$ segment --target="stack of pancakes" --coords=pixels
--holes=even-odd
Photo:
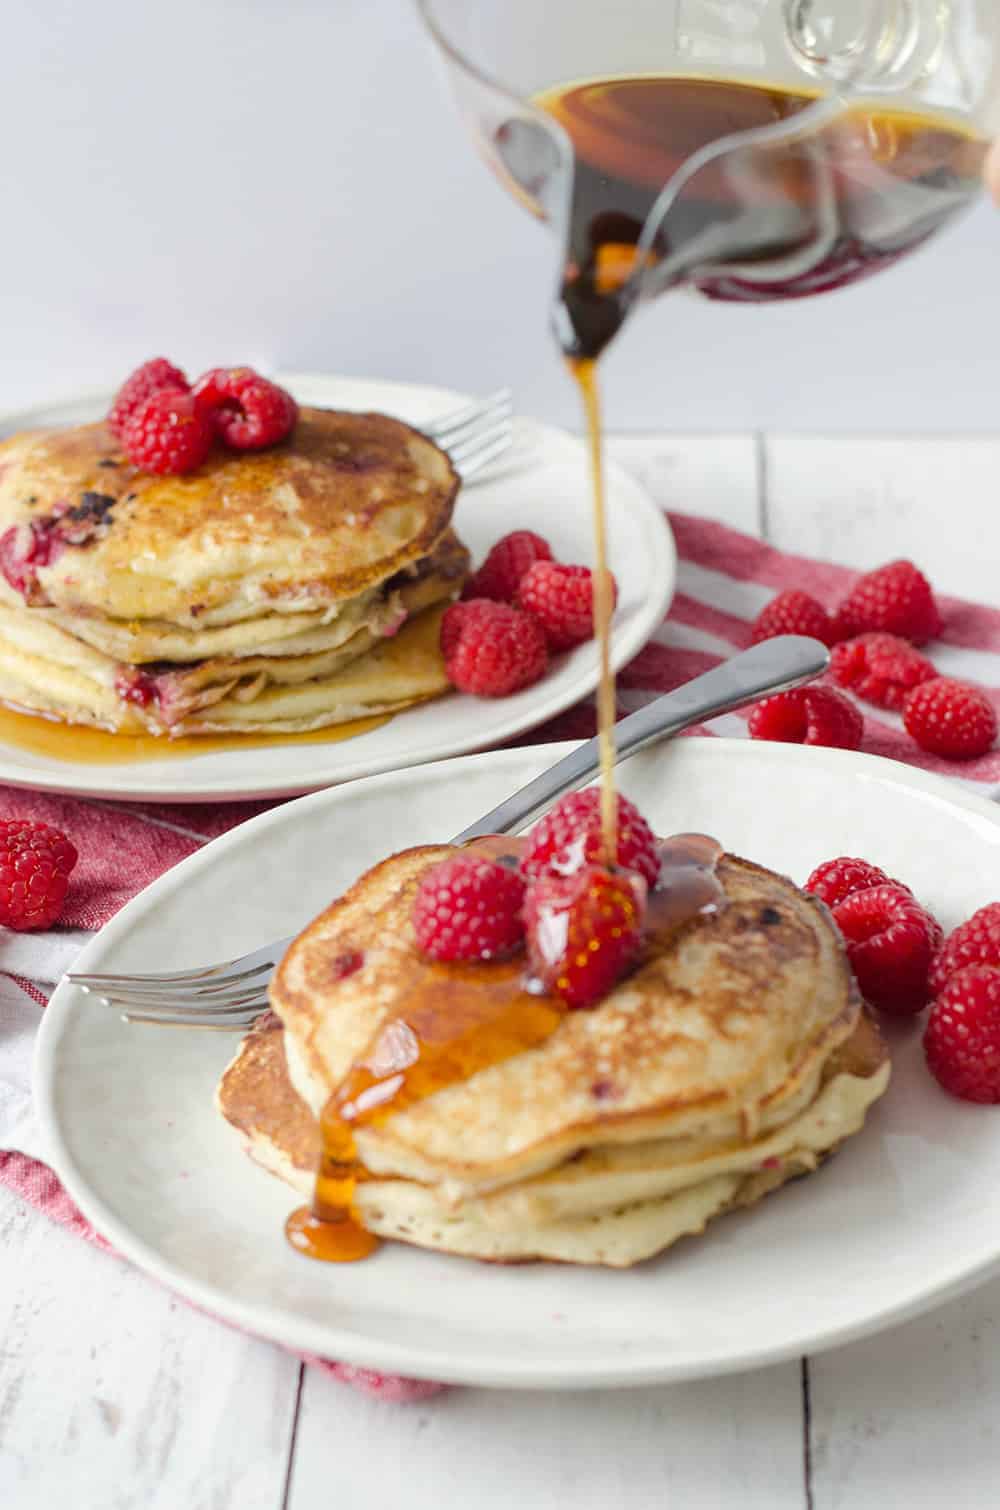
[[[435,608],[457,594],[468,570],[468,554],[449,526],[459,480],[446,454],[420,433],[385,416],[304,409],[290,440],[263,453],[217,453],[190,475],[158,477],[135,470],[103,424],[18,434],[0,447],[0,700],[51,717],[127,733],[182,734],[305,731],[407,706],[446,690]]]
[[[728,855],[718,866],[726,905],[649,944],[638,968],[592,1010],[563,1013],[550,1037],[415,1099],[385,1102],[377,1116],[353,1125],[365,1177],[357,1186],[356,1214],[372,1233],[425,1247],[491,1260],[550,1259],[624,1267],[648,1258],[732,1208],[752,1204],[794,1176],[807,1173],[863,1124],[867,1109],[885,1090],[890,1075],[886,1050],[858,998],[839,935],[826,909],[784,878]],[[271,985],[273,1010],[248,1036],[217,1088],[217,1104],[254,1159],[309,1196],[320,1151],[318,1115],[390,1023],[402,1020],[421,1033],[435,1010],[461,1012],[466,993],[480,1012],[492,995],[522,991],[518,966],[509,962],[449,966],[428,960],[416,947],[409,916],[419,877],[452,850],[424,847],[398,855],[371,870],[296,939]]]

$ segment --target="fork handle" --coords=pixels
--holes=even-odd
[[[778,636],[731,658],[617,723],[613,732],[616,764],[654,743],[672,737],[687,728],[766,696],[790,689],[821,675],[829,665],[829,651],[819,641],[799,636]],[[600,770],[599,741],[595,738],[571,753],[456,836],[452,843],[460,844],[485,835],[514,833],[526,826],[558,798],[584,784]]]

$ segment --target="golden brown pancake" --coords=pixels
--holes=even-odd
[[[88,511],[78,522],[83,543],[68,544],[35,572],[39,601],[74,614],[100,615],[115,621],[150,620],[198,628],[259,617],[263,609],[298,615],[347,602],[429,553],[449,525],[459,480],[446,454],[416,430],[388,416],[304,409],[289,440],[265,451],[237,453],[217,449],[198,470],[180,477],[145,474],[129,464],[104,424],[19,434],[0,444],[0,531],[49,519],[58,507]]]
[[[468,553],[449,526],[458,480],[447,455],[417,431],[385,416],[306,409],[288,441],[259,454],[215,451],[203,466],[185,477],[155,477],[132,468],[103,424],[18,435],[0,445],[0,699],[30,711],[128,733],[295,732],[403,707],[447,689],[441,655],[428,652],[436,619],[418,627],[418,618],[456,595],[469,568]]]
[[[360,1152],[369,1170],[421,1180],[446,1180],[453,1191],[478,1192],[548,1168],[592,1144],[699,1135],[707,1128],[725,1138],[772,1117],[853,1030],[860,1009],[840,937],[822,906],[787,880],[729,855],[718,866],[728,906],[656,948],[592,1010],[568,1013],[545,1043],[355,1131]],[[408,850],[374,867],[297,938],[272,981],[271,1004],[286,1026],[292,1078],[316,1113],[385,1024],[404,1014],[461,1010],[464,999],[514,1001],[523,992],[521,961],[451,966],[428,959],[416,946],[409,914],[422,872],[454,851],[437,847]],[[337,960],[359,954],[362,966],[346,979],[337,978]]]

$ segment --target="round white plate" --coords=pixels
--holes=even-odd
[[[122,1253],[188,1299],[251,1331],[310,1353],[431,1379],[523,1387],[635,1384],[732,1372],[841,1343],[914,1314],[984,1275],[1000,1262],[1000,1207],[995,1192],[1000,1153],[1000,1111],[948,1099],[924,1069],[917,1025],[892,1033],[895,1080],[865,1129],[819,1172],[626,1273],[543,1264],[497,1267],[388,1244],[369,1262],[332,1268],[295,1255],[281,1233],[295,1193],[251,1163],[211,1104],[216,1079],[236,1046],[229,1036],[126,1026],[107,1009],[63,984],[44,1015],[36,1062],[36,1095],[56,1170],[85,1213]],[[622,785],[661,832],[708,829],[733,850],[804,880],[816,862],[844,852],[863,854],[909,882],[949,927],[1000,892],[1000,809],[874,756],[736,741],[686,739],[635,758],[622,769]],[[465,758],[319,793],[248,823],[187,860],[132,902],[83,953],[85,970],[171,969],[243,951],[301,925],[369,864],[408,844],[438,840],[469,822],[566,751],[564,745]]]
[[[508,698],[491,701],[454,694],[406,711],[377,729],[340,743],[287,742],[211,752],[126,763],[77,763],[36,754],[0,740],[0,782],[76,794],[165,801],[238,800],[295,794],[354,778],[499,745],[546,721],[594,691],[598,677],[596,648],[592,642],[558,658],[540,683]],[[582,443],[557,429],[521,420],[512,453],[461,491],[455,510],[455,524],[477,563],[499,536],[519,527],[544,532],[560,559],[589,563],[593,558],[588,462]],[[615,670],[628,663],[664,618],[673,594],[676,566],[674,542],[662,513],[634,480],[617,466],[607,466],[610,564],[620,586],[611,653]],[[302,404],[387,412],[417,425],[462,403],[465,396],[445,390],[376,381],[308,375],[281,377]],[[0,436],[31,427],[89,422],[107,412],[111,395],[104,393],[0,419]]]

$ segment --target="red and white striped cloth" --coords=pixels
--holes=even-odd
[[[148,883],[204,843],[269,807],[264,803],[219,806],[135,804],[125,805],[0,788],[0,814],[41,819],[67,832],[80,854],[60,929],[41,935],[0,934],[0,1180],[53,1219],[94,1241],[101,1242],[48,1169],[34,1157],[40,1146],[31,1107],[30,1064],[33,1039],[50,987],[68,967],[87,937]],[[777,591],[793,586],[807,590],[832,608],[856,574],[846,568],[788,555],[718,524],[681,514],[670,514],[680,557],[678,589],[669,617],[618,679],[619,713],[627,713],[696,676],[750,643],[752,620]],[[948,598],[940,600],[945,623],[942,637],[926,651],[942,673],[983,684],[1000,710],[1000,610]],[[1000,792],[1000,750],[961,765],[922,753],[905,734],[900,717],[858,704],[865,715],[865,750],[945,774],[990,798]],[[322,1360],[309,1359],[349,1382],[396,1400],[423,1398],[438,1386],[402,1380]],[[590,737],[596,728],[593,701],[589,700],[533,732],[528,742]],[[746,736],[746,714],[729,714],[697,732],[731,737]]]

